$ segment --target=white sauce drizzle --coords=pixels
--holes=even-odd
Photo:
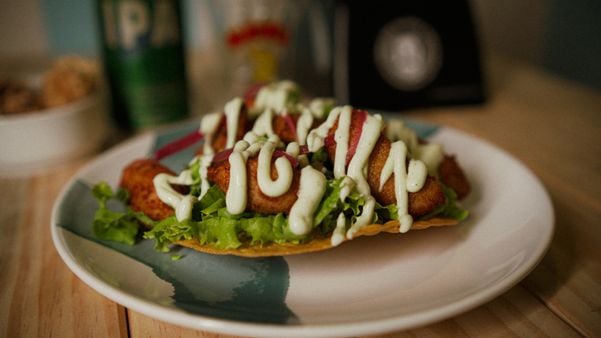
[[[418,145],[417,147],[413,152],[414,157],[422,161],[426,165],[428,173],[434,176],[438,176],[437,170],[444,157],[442,145],[435,143],[427,143],[429,144]]]
[[[286,149],[286,153],[295,158],[296,158],[299,156],[300,152],[300,147],[298,143],[296,142],[291,142],[287,145]]]
[[[258,92],[253,105],[253,113],[257,114],[261,111],[270,108],[279,113],[280,112],[287,108],[291,94],[298,92],[298,87],[294,82],[288,81],[282,81],[264,86]]]
[[[427,176],[427,170],[426,166],[423,162],[419,160],[411,159],[409,163],[407,178],[407,183],[406,188],[408,192],[416,192],[420,191],[424,184]]]
[[[329,131],[334,125],[343,109],[353,109],[349,106],[342,107],[337,107],[332,110],[325,121],[321,125],[314,129],[309,132],[306,143],[310,152],[316,152],[324,146],[324,140],[327,135]]]
[[[326,178],[324,174],[310,166],[306,166],[301,170],[300,185],[298,193],[298,198],[291,208],[288,219],[289,225],[291,232],[297,235],[306,235],[312,230],[314,213],[322,198],[326,188]]]
[[[370,195],[370,189],[365,176],[366,169],[368,160],[379,137],[382,127],[383,121],[377,116],[370,116],[368,115],[364,124],[360,138],[358,142],[359,146],[358,146],[354,155],[349,164],[348,175],[356,181],[359,192],[365,196]]]
[[[247,202],[247,181],[246,160],[240,151],[233,151],[229,157],[230,170],[229,183],[226,195],[226,205],[227,211],[231,214],[236,215],[244,212]]]
[[[193,183],[192,175],[190,170],[185,170],[181,172],[179,176],[174,176],[164,173],[160,173],[153,178],[153,184],[160,200],[172,207],[175,211],[177,220],[182,221],[187,219],[190,217],[193,200],[185,196],[174,190],[171,186],[171,184],[185,185],[189,185]]]
[[[330,242],[332,246],[337,246],[341,244],[345,239],[346,218],[344,214],[344,213],[341,212],[338,216],[336,223],[336,226],[333,232],[331,237]]]
[[[276,180],[271,180],[271,162],[273,153],[275,149],[275,145],[270,142],[266,142],[261,149],[259,154],[257,176],[259,188],[266,195],[272,197],[277,197],[282,195],[288,191],[291,185],[293,176],[292,166],[289,160],[285,157],[280,157],[276,159],[275,166],[278,176]]]
[[[199,157],[199,162],[200,160],[199,174],[201,181],[201,191],[198,200],[202,199],[209,189],[210,188],[210,184],[207,177],[208,175],[208,167],[210,167],[213,157],[213,155],[204,155]]]
[[[309,104],[309,109],[311,113],[315,118],[322,119],[326,116],[329,108],[334,106],[336,100],[329,98],[316,98],[311,100]]]
[[[267,108],[256,120],[253,126],[252,131],[257,135],[264,135],[268,136],[275,135],[273,128],[272,123],[274,112],[271,108]]]
[[[240,98],[235,98],[226,104],[224,108],[224,112],[226,116],[227,136],[226,148],[232,148],[236,141],[236,136],[238,128],[240,111],[243,105],[243,100]]]
[[[406,144],[409,153],[415,159],[421,160],[425,164],[430,175],[437,176],[437,170],[444,157],[442,145],[435,143],[420,144],[417,135],[415,131],[406,126],[402,120],[393,120],[388,123],[386,131],[387,137],[392,141],[402,140]]]
[[[355,181],[351,178],[349,176],[345,176],[342,180],[341,185],[340,197],[340,201],[343,202],[350,194],[353,189],[356,185]]]
[[[216,112],[205,115],[201,120],[200,127],[200,132],[204,135],[203,154],[209,155],[214,154],[214,150],[212,147],[213,136],[219,126],[220,123],[223,116],[221,112]]]
[[[396,142],[391,145],[391,150],[389,156],[392,158],[395,183],[394,187],[396,202],[397,200],[398,218],[400,225],[399,231],[403,233],[409,230],[413,222],[412,218],[408,213],[408,193],[406,189],[406,174],[405,162],[407,151],[406,144],[402,142]]]
[[[391,148],[380,177],[380,185],[379,189],[380,191],[394,172],[394,186],[395,196],[397,203],[398,217],[400,224],[399,231],[404,233],[410,229],[413,221],[408,212],[408,192],[418,192],[423,186],[427,176],[427,168],[423,162],[415,159],[410,160],[408,171],[406,168],[407,146],[403,141],[397,141],[391,144]]]
[[[297,139],[300,145],[306,145],[306,140],[312,125],[313,125],[314,117],[308,109],[303,109],[300,116],[297,121],[296,129],[297,133]]]
[[[350,132],[351,116],[352,110],[350,106],[345,106],[341,111],[338,121],[338,125],[335,133],[334,138],[336,142],[336,148],[333,172],[334,172],[334,177],[338,178],[344,176],[346,172],[346,159],[348,150],[349,136]]]

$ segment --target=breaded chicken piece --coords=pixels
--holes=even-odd
[[[293,168],[293,179],[290,189],[282,195],[277,197],[271,197],[262,193],[259,187],[257,177],[258,157],[252,157],[247,160],[247,176],[248,188],[247,195],[248,197],[246,210],[254,212],[267,214],[288,213],[296,200],[299,187],[300,175],[298,168]],[[228,191],[230,167],[229,161],[226,160],[212,165],[208,169],[208,173],[207,177],[210,182],[214,183],[224,192]],[[277,171],[274,164],[275,159],[272,159],[271,170],[271,179],[277,179]]]
[[[128,191],[130,196],[129,204],[133,210],[142,212],[154,220],[161,220],[173,215],[174,212],[172,208],[160,200],[154,188],[153,179],[157,174],[164,173],[175,175],[173,171],[162,165],[157,161],[153,159],[139,159],[131,163],[123,170],[121,179],[120,186]],[[179,190],[183,190],[182,187],[175,187]]]
[[[288,122],[285,120],[288,118],[281,115],[275,115],[272,122],[272,127],[275,134],[279,136],[282,141],[286,143],[297,142],[297,138],[296,131],[292,129]],[[295,127],[300,116],[300,115],[296,114],[290,114],[289,117],[293,122]]]
[[[461,199],[468,195],[471,189],[466,177],[463,171],[456,161],[454,156],[445,155],[438,169],[439,178],[446,186],[452,189],[456,192],[458,199]]]
[[[372,194],[381,205],[387,205],[396,203],[396,198],[394,190],[394,175],[383,185],[382,190],[379,190],[380,180],[380,176],[391,147],[391,143],[383,134],[378,140],[368,161],[368,176],[367,178]],[[427,214],[439,206],[445,204],[445,195],[439,182],[433,176],[428,176],[421,190],[417,192],[408,194],[409,200],[409,214],[415,217],[418,217]]]
[[[391,146],[391,142],[382,134],[376,143],[368,161],[368,171],[367,180],[370,187],[371,193],[378,202],[383,205],[396,204],[396,197],[394,191],[394,177],[391,177],[384,185],[381,191],[379,191],[380,177],[383,168],[388,156]],[[440,184],[436,178],[429,176],[420,191],[413,193],[409,193],[409,201],[408,206],[410,215],[417,217],[427,214],[439,206],[443,205],[446,201],[444,193]],[[354,154],[361,134],[361,130],[363,123],[362,119],[358,118],[358,111],[354,110],[351,120],[349,136],[349,143],[348,152],[346,160],[347,166]],[[334,161],[336,148],[336,144],[334,140],[333,142],[326,142],[326,149],[331,160]],[[337,128],[338,122],[336,122],[329,132],[328,136],[332,139]]]

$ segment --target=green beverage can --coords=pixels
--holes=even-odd
[[[113,117],[118,126],[128,129],[141,129],[179,120],[185,118],[189,113],[187,97],[187,91],[180,5],[177,0],[98,0],[98,11],[103,44],[104,64],[111,95]]]

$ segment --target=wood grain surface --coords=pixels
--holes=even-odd
[[[412,118],[452,126],[485,139],[506,150],[526,164],[542,181],[550,193],[555,208],[556,232],[550,248],[543,260],[525,280],[497,298],[471,311],[441,322],[407,331],[390,333],[376,337],[411,337],[415,336],[454,337],[510,336],[531,337],[548,336],[552,337],[601,336],[601,93],[552,76],[537,68],[494,59],[488,68],[491,80],[489,101],[484,106],[441,108],[409,112]],[[156,320],[122,307],[95,292],[71,273],[55,251],[50,238],[49,223],[52,205],[62,186],[89,158],[65,164],[28,177],[0,177],[0,337],[231,337],[223,335],[186,329]]]

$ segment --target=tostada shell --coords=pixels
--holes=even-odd
[[[235,249],[218,249],[209,245],[202,245],[196,240],[185,240],[174,242],[175,244],[193,249],[198,251],[212,254],[227,255],[232,255],[246,257],[260,257],[283,256],[314,252],[321,251],[333,248],[330,237],[319,236],[305,243],[299,244],[285,243],[281,244],[273,243],[261,246],[245,244]],[[355,233],[354,238],[362,236],[372,236],[383,232],[396,234],[399,233],[399,222],[395,220],[382,224],[371,224],[363,227]],[[411,230],[419,230],[434,227],[451,226],[459,223],[455,219],[433,218],[433,219],[416,221],[412,225]],[[350,240],[346,239],[345,242]]]

